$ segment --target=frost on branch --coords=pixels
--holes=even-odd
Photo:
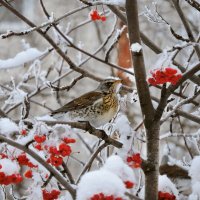
[[[192,162],[189,172],[190,177],[191,175],[192,181],[192,193],[189,197],[189,200],[198,200],[200,197],[200,175],[199,171],[200,167],[200,156],[196,156],[192,161]]]

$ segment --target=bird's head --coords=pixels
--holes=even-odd
[[[110,93],[114,92],[115,93],[119,92],[121,85],[122,87],[121,80],[111,79],[106,79],[102,81],[98,87],[97,90],[99,90],[104,93]]]

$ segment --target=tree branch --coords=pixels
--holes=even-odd
[[[135,74],[135,77],[138,94],[143,115],[144,115],[144,122],[145,126],[149,126],[150,125],[152,120],[152,116],[154,112],[154,109],[151,100],[150,93],[148,85],[146,81],[146,74],[144,62],[143,53],[142,51],[138,52],[133,52],[132,50],[131,55],[132,53],[133,66]],[[126,2],[126,9],[127,17],[128,29],[130,44],[131,47],[131,44],[137,43],[141,44],[139,28],[138,16],[137,5],[137,1],[135,0],[132,1],[128,0]]]
[[[179,1],[180,0],[172,0],[173,3],[176,9],[183,24],[188,36],[190,40],[190,41],[195,42],[196,42],[195,38],[192,32],[188,22],[180,6]],[[200,61],[200,50],[199,46],[194,46],[194,48],[196,52],[199,59]]]
[[[76,183],[80,183],[79,182],[83,174],[87,173],[86,172],[91,166],[94,160],[103,149],[107,146],[108,146],[108,143],[103,143],[105,144],[100,145],[97,149],[92,155],[88,162],[84,167],[80,175],[79,175],[77,180]]]
[[[98,129],[95,128],[88,123],[90,122],[74,122],[58,121],[49,121],[41,120],[48,125],[62,124],[66,124],[74,128],[81,129],[89,132],[90,134],[95,136],[103,140],[108,144],[115,146],[117,148],[122,148],[123,144],[118,141],[115,140],[108,136],[105,132],[105,131]]]

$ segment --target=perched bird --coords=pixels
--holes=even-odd
[[[110,79],[106,79],[100,83],[96,90],[87,93],[71,101],[62,107],[56,110],[51,113],[51,116],[57,118],[61,117],[65,115],[69,118],[74,121],[88,121],[92,126],[97,127],[98,127],[107,123],[117,114],[119,106],[118,93],[121,86],[121,80]]]

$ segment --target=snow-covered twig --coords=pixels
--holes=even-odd
[[[186,104],[193,100],[198,96],[200,95],[200,91],[199,90],[196,94],[191,97],[187,97],[189,98],[183,100],[178,103],[173,108],[165,117],[161,119],[160,123],[162,124],[164,122],[175,113],[177,109],[178,109],[185,104]]]

